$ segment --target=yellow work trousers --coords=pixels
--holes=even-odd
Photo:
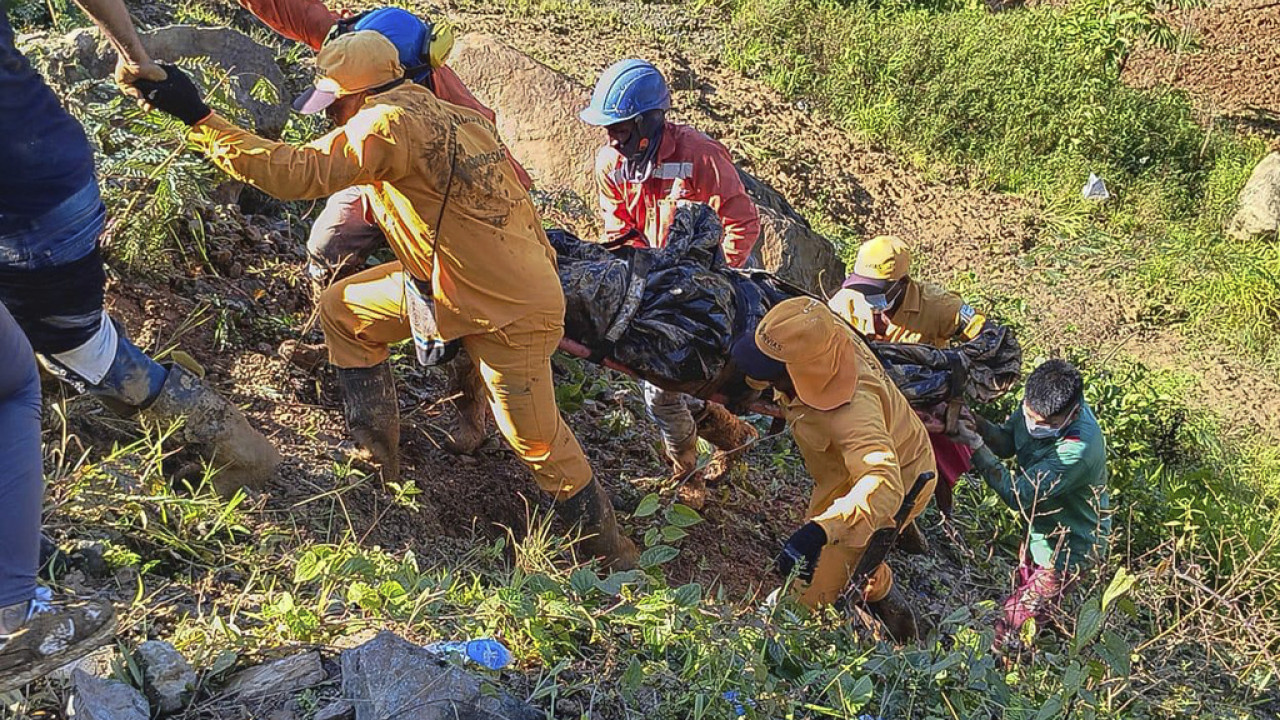
[[[563,334],[563,314],[550,312],[530,315],[492,332],[466,336],[461,341],[483,377],[489,404],[501,433],[522,461],[530,468],[539,487],[562,501],[574,495],[592,480],[592,471],[578,440],[564,422],[556,405],[550,359]],[[355,274],[334,284],[320,296],[320,317],[332,365],[340,368],[371,367],[387,360],[390,344],[411,338],[404,284],[404,272],[399,262],[392,262]]]
[[[859,545],[851,544],[828,544],[823,548],[811,583],[806,587],[798,588],[800,601],[810,608],[832,603],[844,592],[867,547],[865,543]],[[868,539],[877,529],[892,526],[893,518],[900,506],[903,493],[876,488],[859,500],[852,522],[868,524],[867,532],[853,534]],[[893,574],[887,563],[882,562],[871,574],[866,587],[866,600],[871,603],[883,599],[892,588]],[[908,487],[924,472],[937,472],[931,452],[926,454],[901,469],[901,477]],[[935,478],[919,494],[908,515],[908,524],[922,513],[933,495]],[[893,502],[883,502],[882,493],[891,495]]]

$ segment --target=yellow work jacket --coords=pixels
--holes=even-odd
[[[980,333],[986,320],[965,303],[959,295],[934,284],[921,282],[908,278],[902,301],[888,316],[889,324],[884,333],[876,334],[872,313],[861,294],[846,288],[833,295],[828,304],[834,313],[843,318],[867,337],[879,341],[899,343],[922,343],[945,349],[957,336],[964,341],[971,340]]]
[[[824,528],[830,543],[864,547],[873,532],[891,525],[907,490],[916,478],[903,475],[935,470],[932,450],[926,429],[864,343],[853,338],[854,352],[846,353],[844,361],[859,376],[850,402],[827,411],[818,410],[779,392],[795,440],[815,484],[808,517]]]
[[[563,314],[564,300],[555,265],[555,253],[544,234],[536,209],[513,168],[492,124],[477,112],[441,101],[422,86],[406,84],[371,97],[347,124],[306,145],[296,146],[260,138],[214,115],[191,129],[190,139],[227,173],[283,200],[322,198],[346,187],[361,186],[375,218],[405,270],[415,278],[432,282],[441,336],[446,339],[496,330],[524,317],[542,313]],[[438,232],[437,257],[431,251]],[[450,156],[455,160],[450,182]]]

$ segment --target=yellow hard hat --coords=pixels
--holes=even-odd
[[[911,252],[906,243],[896,236],[879,236],[864,242],[859,248],[854,262],[853,274],[867,279],[878,280],[897,281],[909,274],[911,263]]]
[[[446,61],[454,46],[455,36],[453,25],[445,20],[428,25],[430,33],[427,57],[432,68],[439,68],[445,65]]]

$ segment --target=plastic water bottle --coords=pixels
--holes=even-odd
[[[499,670],[509,665],[513,658],[509,650],[498,640],[491,638],[480,638],[467,641],[449,641],[433,643],[424,647],[428,651],[436,654],[447,655],[453,655],[473,662],[490,670]]]

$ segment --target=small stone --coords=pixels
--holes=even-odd
[[[225,688],[225,693],[247,699],[252,699],[270,696],[283,696],[321,683],[328,679],[318,652],[307,652],[243,670],[232,677]]]
[[[149,720],[150,712],[147,702],[138,690],[122,682],[98,678],[77,669],[72,675],[72,698],[71,702],[72,714],[76,720]]]
[[[351,703],[345,700],[339,700],[328,705],[316,712],[313,720],[354,720],[355,716],[355,708]]]
[[[181,654],[170,643],[159,641],[146,641],[139,645],[135,652],[135,660],[142,669],[145,693],[161,714],[175,713],[186,707],[198,682],[197,675]]]
[[[356,706],[355,720],[384,720],[393,716],[404,720],[457,720],[461,718],[503,718],[507,720],[532,720],[545,717],[544,713],[505,692],[488,678],[467,671],[432,653],[389,632],[383,632],[361,647],[343,652],[341,658],[344,696]]]

